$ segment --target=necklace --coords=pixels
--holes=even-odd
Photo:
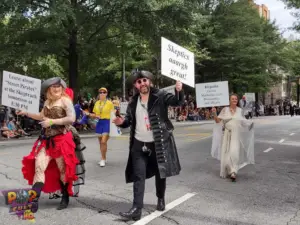
[[[147,103],[143,103],[140,101],[141,106],[147,111],[148,110],[147,107]]]
[[[142,107],[147,111],[149,109],[147,107],[148,101],[144,102],[142,102],[141,96],[139,100],[139,101]]]
[[[103,109],[105,106],[107,100],[104,101],[104,102],[100,100],[99,105],[99,111],[101,116]],[[103,102],[103,105],[100,104]]]
[[[236,111],[236,108],[234,109],[230,107],[230,110],[233,115]]]

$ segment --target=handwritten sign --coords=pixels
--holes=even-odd
[[[163,88],[162,89],[169,93],[173,94],[174,96],[175,94],[175,89],[176,85],[171,85],[173,86],[170,86]]]
[[[120,114],[126,114],[126,111],[128,106],[128,102],[120,102]]]
[[[255,102],[255,93],[245,93],[246,100],[249,102]]]
[[[39,111],[40,98],[41,84],[41,80],[30,77],[17,74],[5,71],[3,71],[2,90],[2,105],[3,105],[20,110],[33,113],[38,113]]]
[[[194,58],[194,54],[186,49],[162,37],[161,40],[161,71],[162,75],[166,76],[175,80],[179,80],[183,83],[193,87],[195,86],[195,79]]]
[[[229,105],[229,96],[228,81],[223,81],[225,82],[220,82],[204,83],[196,84],[196,96],[197,106],[198,108],[207,107],[220,106],[224,106]]]

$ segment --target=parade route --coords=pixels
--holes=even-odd
[[[86,184],[81,187],[80,197],[76,198],[71,198],[69,208],[62,211],[55,210],[60,200],[49,200],[47,195],[43,194],[40,201],[39,210],[36,214],[36,224],[47,225],[60,225],[65,224],[79,225],[83,224],[92,225],[98,224],[117,225],[125,224],[144,225],[172,225],[176,224],[191,225],[292,225],[300,223],[300,193],[299,189],[300,181],[300,117],[267,117],[255,119],[255,156],[256,164],[248,166],[240,170],[236,183],[219,177],[220,167],[219,162],[210,157],[211,139],[213,124],[176,127],[175,134],[182,170],[180,175],[167,180],[166,203],[168,208],[163,212],[155,211],[156,204],[155,187],[154,179],[147,180],[146,185],[143,216],[140,221],[123,221],[117,213],[130,209],[132,202],[132,184],[126,184],[124,176],[128,153],[128,134],[109,140],[108,162],[106,168],[101,168],[96,164],[100,159],[98,140],[94,137],[84,138],[83,141],[87,148],[84,152],[86,161]],[[6,145],[0,145],[0,176],[1,180],[0,189],[8,189],[29,187],[23,179],[21,171],[21,161],[23,156],[29,153],[33,139],[10,146]],[[29,221],[20,221],[14,216],[9,215],[8,208],[0,197],[0,224],[29,224]]]
[[[300,1],[285,0],[277,1],[256,0],[238,1],[166,1],[34,0],[2,0],[1,7],[0,116],[0,225],[23,225],[33,223],[40,225],[300,225],[300,80],[299,69],[300,45]]]

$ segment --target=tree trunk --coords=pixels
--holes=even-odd
[[[77,94],[79,90],[77,90],[78,72],[78,63],[77,44],[77,29],[75,25],[75,20],[72,25],[72,29],[69,32],[69,48],[68,46],[69,52],[69,60],[68,58],[69,64],[69,86],[74,92],[74,99],[78,98],[77,97]],[[77,5],[77,0],[71,0],[72,7],[75,12]]]
[[[69,85],[74,91],[75,92],[77,91],[77,87],[78,69],[78,65],[77,46],[77,32],[74,30],[72,30],[69,39]]]

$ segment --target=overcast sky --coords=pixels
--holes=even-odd
[[[254,0],[256,4],[260,4],[258,5],[264,4],[269,8],[271,20],[276,20],[276,23],[282,31],[285,31],[284,36],[284,37],[288,38],[292,33],[295,37],[300,38],[300,34],[296,34],[294,31],[288,30],[293,24],[296,20],[295,19],[291,14],[292,10],[285,9],[285,5],[282,1],[274,0]]]

